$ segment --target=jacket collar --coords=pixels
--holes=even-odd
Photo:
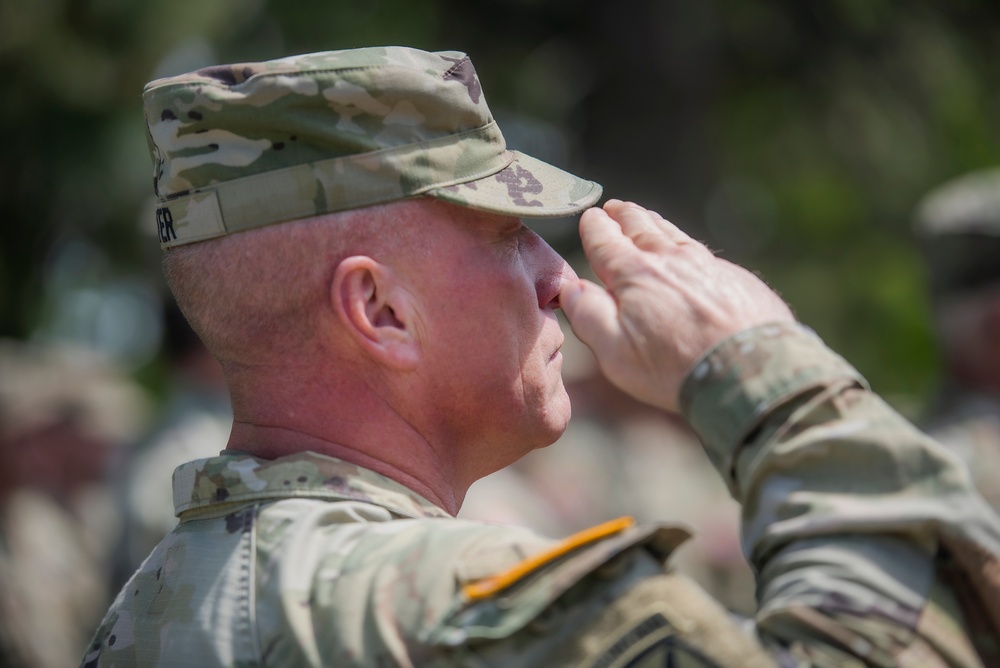
[[[447,512],[399,483],[378,473],[339,459],[307,451],[271,460],[263,459],[244,453],[225,451],[220,456],[188,462],[175,469],[173,480],[175,513],[179,518],[186,519],[229,512],[233,506],[285,498],[309,498],[370,503],[385,508],[402,517],[451,517]]]

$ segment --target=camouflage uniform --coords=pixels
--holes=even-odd
[[[737,629],[720,609],[669,568],[669,555],[687,534],[664,527],[637,528],[623,521],[559,542],[514,528],[458,520],[396,483],[353,465],[307,452],[268,462],[237,453],[184,465],[175,472],[175,501],[181,524],[156,549],[118,596],[82,665],[176,665],[501,666],[792,665],[977,666],[973,641],[995,653],[988,627],[1000,618],[996,565],[1000,564],[1000,522],[972,490],[968,477],[955,458],[925,437],[866,389],[858,373],[802,327],[774,325],[757,328],[728,339],[694,367],[682,391],[683,410],[732,493],[743,505],[743,541],[758,575],[759,605],[752,629]]]

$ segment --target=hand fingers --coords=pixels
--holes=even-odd
[[[613,288],[616,281],[616,275],[635,266],[638,259],[635,254],[645,252],[661,255],[677,251],[680,245],[711,254],[708,249],[654,211],[647,210],[638,205],[610,199],[603,208],[593,208],[585,211],[580,220],[580,233],[585,253],[598,278],[606,285]]]
[[[636,252],[634,243],[625,236],[619,223],[610,217],[602,208],[591,208],[583,213],[580,220],[580,233],[582,245],[589,262],[598,278],[607,285],[612,281],[612,266],[618,263],[627,262],[628,255]]]
[[[618,318],[618,306],[612,296],[603,288],[583,278],[575,282],[564,283],[560,293],[560,305],[577,337],[601,358],[601,352],[597,349],[611,347],[618,337],[620,329]]]
[[[674,224],[664,218],[657,212],[643,207],[634,203],[611,199],[607,201],[604,208],[615,220],[619,221],[625,234],[632,238],[636,245],[646,250],[654,250],[661,249],[671,242],[677,245],[697,242]]]
[[[633,203],[613,199],[607,201],[604,206],[604,210],[620,225],[623,232],[638,247],[644,250],[660,250],[672,240],[665,234],[660,223],[661,219],[642,207]]]
[[[665,219],[656,211],[650,210],[648,211],[656,220],[661,230],[677,244],[679,245],[687,243],[699,243],[678,227],[669,221]]]

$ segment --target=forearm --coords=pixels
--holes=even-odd
[[[786,645],[813,660],[851,654],[877,664],[897,665],[911,652],[929,652],[946,657],[947,662],[961,666],[970,646],[959,626],[942,634],[928,623],[957,617],[950,585],[942,580],[939,560],[950,540],[974,526],[975,537],[963,537],[998,558],[997,520],[973,492],[965,470],[947,452],[910,425],[864,387],[864,381],[851,366],[799,326],[787,324],[757,328],[728,339],[703,358],[686,378],[681,397],[682,410],[702,439],[710,457],[743,507],[743,546],[758,573],[758,628],[765,643]]]

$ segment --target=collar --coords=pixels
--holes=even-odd
[[[311,498],[335,501],[357,501],[380,506],[399,516],[411,518],[432,517],[451,517],[447,512],[399,483],[373,471],[342,460],[307,451],[271,460],[258,458],[245,453],[225,452],[219,456],[185,463],[176,469],[173,478],[175,513],[181,520],[231,512],[232,506],[286,498]]]

